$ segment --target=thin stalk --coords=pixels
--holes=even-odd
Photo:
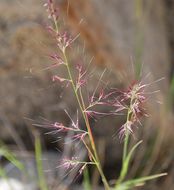
[[[40,138],[37,136],[35,139],[35,153],[37,168],[39,184],[41,190],[48,190],[47,185],[45,181],[45,175],[44,177],[43,166],[41,158],[42,160],[42,154],[41,145]]]
[[[123,149],[123,153],[122,166],[121,170],[120,175],[117,181],[116,186],[120,184],[124,179],[127,173],[124,174],[124,176],[122,176],[122,173],[125,173],[123,172],[124,168],[124,165],[127,158],[128,152],[128,148],[129,136],[129,132],[127,128],[126,129],[124,142]],[[134,95],[133,93],[130,101],[130,104],[128,109],[126,123],[128,123],[130,121],[132,112],[131,110],[131,106],[133,103],[134,99]]]
[[[100,174],[104,185],[106,190],[110,190],[110,188],[105,176],[102,169],[99,158],[97,152],[94,139],[89,122],[88,117],[84,111],[85,109],[84,101],[83,100],[83,96],[79,97],[71,72],[69,65],[69,63],[66,54],[66,49],[63,49],[62,51],[65,63],[68,73],[71,84],[79,106],[83,117],[86,125],[90,141],[92,149],[93,149],[94,154],[90,151],[90,153],[92,156],[94,160]],[[58,25],[56,18],[54,17],[53,19],[55,27],[56,34],[57,33],[59,32]],[[85,146],[88,147],[88,151],[90,150],[89,148],[86,144]],[[81,97],[81,101],[80,99]],[[82,104],[81,102],[82,100]]]
[[[94,143],[94,150],[93,148],[95,156],[95,157],[97,160],[96,165],[100,174],[102,178],[103,183],[106,184],[106,189],[110,189],[107,181],[102,169],[99,157],[98,156],[97,151],[95,145],[95,141]],[[84,111],[86,109],[85,106],[82,93],[80,88],[80,95],[82,103],[83,109]],[[86,117],[86,120],[88,123],[89,126],[89,121],[87,115],[84,113]]]
[[[90,155],[91,159],[95,162],[95,165],[97,161],[96,161],[95,157],[91,151],[91,150],[87,144],[86,143],[84,139],[82,139],[83,143],[85,146],[87,150]]]
[[[71,81],[72,87],[77,100],[79,106],[83,117],[86,125],[90,141],[91,145],[92,148],[95,156],[95,160],[94,160],[95,162],[102,179],[104,185],[106,190],[110,190],[110,188],[105,176],[102,169],[97,152],[95,143],[94,139],[89,122],[89,121],[88,117],[84,111],[85,110],[85,106],[82,94],[81,94],[80,98],[78,93],[76,89],[76,88],[71,72],[69,65],[69,63],[66,55],[66,51],[64,49],[63,53],[65,64],[67,68],[68,73],[70,81]]]
[[[58,25],[57,18],[56,20],[56,15],[52,15],[53,20],[55,27],[56,32],[58,33],[59,30]],[[51,8],[54,12],[54,6],[55,5],[51,4]]]
[[[127,128],[126,129],[126,134],[124,142],[123,155],[123,161],[122,165],[123,165],[127,155],[128,149],[129,136],[129,132]],[[135,96],[135,94],[133,93],[131,98],[129,108],[128,109],[126,123],[128,123],[130,121],[132,113],[131,107],[133,103]]]
[[[124,142],[123,152],[123,156],[122,165],[123,165],[127,155],[128,147],[129,136],[128,129],[126,129],[126,132]],[[129,121],[131,113],[129,109],[128,111],[126,123]]]
[[[129,136],[128,130],[126,128],[126,132],[125,136],[126,134],[124,141],[123,150],[123,154],[122,165],[120,174],[118,179],[116,183],[116,187],[115,185],[116,188],[123,180],[126,174],[123,176],[122,175],[124,169],[124,165],[127,157],[128,148]],[[126,123],[127,121],[128,123],[130,116],[131,112],[128,110],[127,117]]]
[[[91,130],[92,142],[94,142],[90,145],[92,146],[96,159],[98,157],[97,154],[96,148],[93,136],[89,122],[89,120],[86,114],[85,112],[84,114],[85,106],[85,105],[82,93],[81,89],[79,90],[80,94],[80,98],[82,103],[82,108],[83,112],[86,125],[87,127],[88,125],[90,132]]]

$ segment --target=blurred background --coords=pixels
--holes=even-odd
[[[141,147],[136,151],[136,155],[132,161],[128,178],[164,172],[168,172],[167,176],[149,183],[145,186],[137,189],[154,190],[173,190],[174,182],[174,154],[173,150],[174,133],[173,129],[174,125],[174,36],[174,0],[87,0],[55,0],[60,10],[63,22],[68,30],[75,34],[80,33],[80,37],[74,50],[69,56],[73,62],[89,63],[93,57],[92,66],[95,70],[90,89],[95,86],[104,69],[108,68],[104,80],[109,82],[114,87],[126,87],[141,74],[147,82],[152,82],[165,77],[159,82],[154,82],[150,91],[161,90],[150,96],[147,107],[149,116],[143,120],[143,126],[137,129],[136,138],[130,143],[134,143],[139,139],[144,139]],[[55,121],[60,121],[68,125],[70,122],[63,109],[68,110],[72,118],[76,118],[76,103],[69,89],[57,84],[52,84],[51,77],[56,70],[44,70],[51,63],[47,55],[54,50],[54,43],[45,29],[48,22],[45,9],[41,0],[0,0],[0,109],[0,189],[6,190],[3,176],[11,182],[14,189],[38,189],[38,179],[37,170],[42,158],[43,164],[43,170],[49,187],[54,190],[63,189],[85,189],[82,177],[72,182],[72,176],[65,176],[61,168],[57,168],[61,157],[72,154],[73,145],[57,141],[57,135],[46,135],[47,130],[33,126],[33,123]],[[122,145],[115,135],[123,120],[119,118],[104,117],[97,120],[93,125],[97,144],[107,178],[111,181],[117,177],[121,166]],[[90,169],[88,177],[95,190],[102,184],[98,175],[95,170]],[[64,136],[64,142],[68,141],[68,134]],[[85,158],[83,149],[78,149]],[[68,187],[71,181],[74,185]],[[40,151],[40,144],[42,148],[42,155]],[[64,73],[63,69],[58,72]],[[43,181],[40,186],[44,185]]]

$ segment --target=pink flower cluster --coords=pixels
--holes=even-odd
[[[47,0],[47,1],[44,5],[45,8],[46,6],[46,11],[49,13],[48,18],[51,19],[56,20],[57,22],[59,15],[59,9],[58,11],[57,7],[55,7],[52,0]]]
[[[120,95],[118,99],[117,97],[115,104],[114,102],[114,106],[118,109],[116,109],[116,112],[125,111],[126,109],[127,113],[127,119],[120,129],[119,135],[120,139],[123,139],[126,135],[131,134],[133,134],[133,126],[137,123],[141,124],[140,119],[140,117],[145,116],[147,116],[145,109],[145,104],[147,97],[145,96],[146,94],[145,89],[146,85],[141,82],[137,82],[130,86],[127,91],[123,92],[121,92],[121,97]]]

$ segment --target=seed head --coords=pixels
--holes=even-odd
[[[126,91],[120,93],[122,94],[116,100],[114,104],[115,108],[116,106],[116,111],[118,112],[127,110],[127,120],[122,126],[120,129],[119,134],[119,138],[122,140],[125,136],[129,134],[133,134],[133,126],[135,126],[137,122],[141,124],[140,119],[143,116],[147,116],[146,112],[145,111],[145,103],[147,98],[145,95],[145,89],[146,85],[145,85],[140,82],[135,82],[137,83],[133,83]]]

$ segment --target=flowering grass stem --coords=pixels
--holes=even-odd
[[[109,190],[110,189],[107,181],[103,172],[98,155],[94,139],[89,122],[87,114],[84,110],[85,110],[85,106],[81,92],[80,93],[80,97],[79,95],[74,81],[72,75],[70,68],[68,59],[66,53],[66,49],[67,45],[62,45],[64,46],[59,46],[59,48],[63,54],[64,62],[66,66],[69,78],[69,82],[71,83],[73,90],[74,93],[80,109],[85,122],[91,146],[93,151],[92,152],[90,148],[85,142],[85,140],[83,140],[84,144],[88,151],[88,152],[92,158],[95,163],[102,178],[103,183],[106,189],[107,190]],[[56,33],[57,36],[59,33],[58,22],[56,14],[54,12],[54,5],[52,1],[48,1],[47,5],[45,6],[48,6],[48,10],[50,13],[51,18],[52,16],[54,27],[56,28],[52,30]]]
[[[106,190],[110,190],[110,188],[105,176],[102,169],[100,161],[98,156],[96,147],[94,139],[89,122],[89,120],[87,114],[83,111],[85,110],[85,106],[81,90],[80,91],[80,97],[79,95],[77,91],[76,92],[76,87],[73,79],[69,65],[69,63],[66,55],[66,51],[67,50],[63,51],[63,55],[65,60],[65,64],[67,68],[68,73],[70,81],[71,81],[72,87],[77,100],[79,106],[85,122],[89,137],[91,145],[93,152],[93,154],[87,144],[85,142],[85,145],[88,151],[92,157],[97,167],[102,179],[104,185],[106,189]]]

